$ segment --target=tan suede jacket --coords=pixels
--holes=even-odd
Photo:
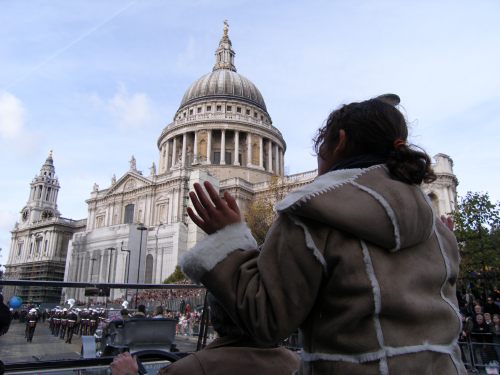
[[[296,353],[282,347],[270,348],[262,348],[258,347],[252,342],[246,339],[238,338],[222,337],[215,340],[202,350],[189,355],[160,370],[158,375],[291,375],[298,372],[299,364],[299,359]]]
[[[435,216],[430,202],[420,188],[392,179],[383,164],[369,168],[338,170],[319,176],[314,182],[291,193],[277,205],[279,216],[269,232],[260,252],[245,223],[231,225],[207,237],[186,254],[181,263],[184,272],[195,281],[204,283],[221,302],[237,323],[260,342],[274,342],[288,336],[295,328],[300,327],[304,338],[300,374],[381,375],[396,374],[466,374],[457,344],[461,324],[455,293],[455,282],[458,274],[459,256],[455,236]]]

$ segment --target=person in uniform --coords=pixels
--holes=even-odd
[[[32,342],[33,337],[38,320],[39,319],[37,310],[33,308],[31,309],[30,309],[26,318],[26,334],[27,342]]]
[[[72,337],[75,329],[78,318],[78,316],[75,310],[71,309],[68,313],[67,320],[67,333],[65,342],[71,344]]]
[[[61,325],[60,334],[59,336],[62,340],[65,337],[67,328],[68,321],[67,317],[68,313],[67,312],[67,308],[63,308],[61,318]]]

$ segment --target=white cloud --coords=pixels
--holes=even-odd
[[[18,138],[22,135],[25,121],[25,110],[23,104],[18,98],[6,91],[0,91],[0,138],[12,140]]]
[[[154,108],[154,104],[147,94],[143,93],[129,93],[125,85],[120,84],[116,93],[111,99],[104,99],[95,94],[90,95],[90,101],[96,105],[104,109],[114,117],[118,126],[124,128],[142,128],[150,125],[157,120],[158,116],[157,112]]]

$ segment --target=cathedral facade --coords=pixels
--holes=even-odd
[[[157,140],[159,156],[157,166],[154,162],[147,176],[137,169],[135,157],[131,158],[129,170],[118,179],[113,178],[110,186],[100,189],[96,184],[87,202],[88,216],[84,230],[75,230],[68,245],[64,281],[134,283],[162,283],[174,270],[180,257],[204,235],[187,216],[187,208],[190,204],[188,193],[196,182],[211,181],[221,192],[230,191],[243,211],[259,197],[268,194],[276,181],[290,189],[309,183],[316,177],[316,170],[289,176],[284,175],[284,159],[286,144],[280,130],[274,126],[261,93],[251,81],[237,72],[234,61],[235,53],[228,35],[228,27],[225,23],[223,36],[215,53],[215,63],[212,71],[195,81],[186,91],[172,122],[163,129]],[[435,171],[439,179],[423,188],[431,199],[438,213],[449,213],[455,208],[457,179],[453,173],[452,161],[448,156],[441,154],[435,156]],[[69,288],[64,291],[63,299],[73,298],[84,301],[83,290]],[[113,290],[110,299],[123,298],[125,291]]]

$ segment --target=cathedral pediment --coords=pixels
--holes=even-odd
[[[123,176],[114,184],[108,189],[107,195],[118,194],[136,190],[141,188],[151,186],[153,182],[137,173],[129,172]]]

